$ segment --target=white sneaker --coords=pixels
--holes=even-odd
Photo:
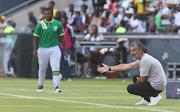
[[[151,97],[151,103],[147,104],[150,105],[155,105],[159,102],[162,97],[163,96],[159,95],[156,97]]]
[[[68,82],[72,81],[69,77],[66,81],[70,81]]]
[[[37,92],[42,92],[43,90],[43,86],[38,86]]]
[[[145,105],[149,104],[148,100],[147,102],[144,98],[139,102],[134,105]]]
[[[61,91],[61,90],[58,86],[54,89],[54,93],[62,92]]]

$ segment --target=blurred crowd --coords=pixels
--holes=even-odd
[[[90,32],[91,28],[92,25],[96,24],[98,28],[98,31],[102,33],[111,32],[123,33],[126,32],[136,32],[140,33],[149,32],[177,32],[180,28],[180,22],[178,21],[180,17],[180,4],[178,3],[167,4],[162,2],[163,1],[141,0],[128,0],[124,1],[116,0],[92,0],[92,8],[91,9],[88,0],[82,0],[82,4],[80,10],[75,10],[73,3],[69,5],[68,10],[64,11],[58,11],[58,10],[54,8],[55,2],[51,1],[49,3],[49,7],[53,8],[53,13],[54,18],[60,21],[62,17],[66,17],[69,25],[73,26],[74,31],[77,33],[86,33]],[[43,14],[44,12],[45,6],[40,7],[41,13],[37,19],[33,16],[33,12],[29,12],[29,21],[31,29],[35,28],[36,23],[44,18]]]
[[[140,33],[149,32],[177,32],[180,28],[180,22],[178,21],[180,17],[180,4],[178,3],[165,3],[159,0],[124,0],[92,0],[90,3],[89,0],[81,0],[83,1],[79,2],[81,5],[79,9],[74,8],[74,4],[69,4],[68,8],[67,10],[59,11],[53,7],[55,6],[55,1],[50,1],[48,5],[49,8],[50,6],[53,10],[53,14],[54,18],[60,21],[62,17],[66,17],[69,25],[73,26],[73,28],[76,33],[88,33],[90,30],[92,25],[96,24],[98,28],[98,31],[102,33],[111,32],[123,33],[126,32],[136,32]],[[28,28],[32,31],[34,30],[36,25],[39,21],[44,19],[44,12],[45,6],[41,6],[40,9],[41,14],[37,17],[34,16],[32,11],[29,11],[28,16],[29,14],[29,23]],[[4,32],[5,28],[8,27],[8,31],[6,28],[6,33],[13,32],[16,25],[14,21],[9,21],[6,23],[4,22],[6,18],[5,16],[1,16],[0,19],[0,33]],[[88,4],[91,3],[93,4]]]

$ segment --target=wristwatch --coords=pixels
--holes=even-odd
[[[109,71],[111,71],[111,66],[109,66]]]

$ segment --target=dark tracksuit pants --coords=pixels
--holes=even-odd
[[[137,79],[137,77],[141,77],[139,75],[135,75],[134,74],[133,79],[134,84],[132,84],[128,85],[127,90],[130,94],[138,95],[142,97],[147,101],[150,102],[150,98],[151,96],[155,97],[159,95],[159,93],[160,93],[163,91],[155,90],[148,81],[146,81],[142,83],[136,83]]]

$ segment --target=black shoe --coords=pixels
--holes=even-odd
[[[37,92],[42,92],[43,90],[43,86],[38,86]]]
[[[54,89],[54,93],[62,92],[61,91],[61,90],[58,86]]]

